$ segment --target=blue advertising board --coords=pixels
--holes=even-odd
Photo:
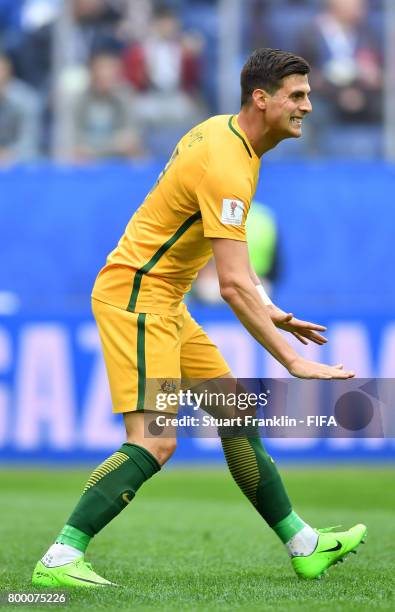
[[[123,440],[122,419],[111,414],[111,403],[97,332],[89,310],[90,287],[108,252],[114,248],[128,220],[154,182],[163,164],[146,163],[138,165],[107,165],[84,168],[45,166],[15,168],[1,171],[0,238],[3,265],[0,270],[0,460],[93,460],[112,452]],[[328,324],[329,344],[323,348],[312,345],[297,350],[309,357],[354,368],[359,377],[395,378],[395,302],[393,233],[395,211],[391,204],[394,190],[395,168],[380,163],[293,164],[264,162],[256,198],[272,208],[277,219],[282,270],[275,288],[275,302],[298,317]],[[251,338],[226,306],[208,307],[190,305],[194,315],[222,350],[236,377],[286,377],[286,371]],[[382,460],[395,457],[394,440],[279,440],[271,439],[266,442],[274,456],[314,461],[318,458]],[[222,456],[218,439],[182,439],[175,459],[203,461],[218,460]]]
[[[96,460],[112,451],[122,443],[124,435],[121,415],[112,415],[109,389],[97,331],[93,319],[88,315],[63,318],[9,318],[0,325],[0,459],[25,461],[42,460]],[[298,350],[310,358],[320,358],[333,363],[342,355],[346,363],[364,377],[393,375],[395,360],[395,324],[389,320],[375,325],[372,321],[329,321],[329,342],[325,349],[312,345]],[[207,309],[192,309],[194,315],[221,349],[235,375],[246,378],[284,378],[288,373],[254,341],[226,308],[211,310],[211,317],[206,317]],[[269,438],[267,448],[278,458],[313,460],[320,458],[354,460],[362,458],[372,460],[395,459],[395,440],[386,438],[348,439],[323,438],[276,439]],[[218,439],[196,438],[180,439],[180,447],[175,456],[176,460],[201,462],[217,460],[223,457]],[[320,407],[313,400],[308,414],[320,414]],[[376,347],[373,338],[380,339]]]

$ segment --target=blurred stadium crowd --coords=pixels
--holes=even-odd
[[[79,163],[106,158],[140,158],[168,154],[181,134],[197,122],[220,111],[217,94],[218,2],[206,0],[170,0],[161,3],[151,0],[0,0],[0,165],[51,157]],[[240,56],[236,60],[240,67],[253,47],[269,46],[291,50],[304,56],[312,65],[311,81],[314,110],[304,138],[298,144],[297,154],[309,157],[325,156],[334,157],[374,158],[382,156],[383,20],[381,0],[246,0],[243,4],[241,31],[242,42]]]

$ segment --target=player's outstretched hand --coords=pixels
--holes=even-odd
[[[288,332],[295,336],[302,344],[307,345],[311,341],[319,345],[325,344],[328,340],[318,332],[325,331],[327,327],[310,322],[297,319],[292,313],[287,313],[280,309],[274,305],[269,305],[268,308],[271,319],[275,326]]]
[[[312,361],[309,361],[299,356],[294,359],[290,366],[288,367],[288,371],[295,377],[307,379],[345,379],[352,378],[356,375],[354,372],[345,370],[343,368],[343,364],[338,364],[333,366],[327,365]]]

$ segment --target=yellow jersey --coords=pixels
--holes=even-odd
[[[109,255],[95,282],[92,297],[117,307],[139,313],[168,314],[179,314],[183,297],[189,290],[200,269],[204,267],[212,255],[210,238],[223,238],[246,241],[245,221],[258,181],[260,162],[245,134],[238,124],[236,115],[219,115],[209,119],[190,130],[178,143],[169,161],[160,175],[155,185],[130,220],[117,246]]]

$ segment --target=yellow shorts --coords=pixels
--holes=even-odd
[[[217,347],[191,316],[184,304],[180,315],[168,315],[133,313],[92,298],[92,308],[99,332],[109,381],[114,413],[121,413],[134,411],[155,410],[153,403],[153,392],[175,390],[179,387],[181,379],[209,380],[229,373],[230,369]],[[166,412],[178,412],[176,407],[167,409]]]

